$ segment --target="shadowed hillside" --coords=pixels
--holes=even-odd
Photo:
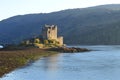
[[[58,25],[59,35],[65,36],[64,37],[65,43],[70,44],[120,44],[120,36],[119,38],[120,30],[120,5],[118,4],[115,5],[105,5],[93,7],[78,9],[72,9],[64,10],[56,12],[48,13],[42,14],[44,13],[38,14],[34,14],[20,15],[9,18],[0,22],[0,44],[5,43],[18,43],[22,41],[24,39],[26,39],[34,37],[40,35],[41,29],[41,27],[45,25],[46,24],[54,24]]]

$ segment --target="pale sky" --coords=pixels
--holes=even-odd
[[[83,8],[93,6],[99,5],[110,4],[120,4],[120,0],[0,0],[0,20],[7,19],[5,18],[11,17],[17,15],[29,14],[34,13],[47,13],[51,12],[56,11],[67,9],[79,8]]]

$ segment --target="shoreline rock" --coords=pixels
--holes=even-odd
[[[92,51],[86,48],[82,48],[72,47],[59,47],[57,48],[50,48],[46,50],[61,52],[70,53],[83,52],[90,51]]]

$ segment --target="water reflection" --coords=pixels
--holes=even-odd
[[[41,66],[45,69],[43,70],[50,71],[56,71],[58,68],[58,58],[60,54],[58,54],[48,57],[46,57],[43,59],[42,60],[43,65]]]

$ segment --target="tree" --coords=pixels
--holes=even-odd
[[[49,44],[48,40],[44,40],[44,44]]]
[[[34,39],[34,43],[40,43],[40,39],[39,38],[35,38],[37,39]]]

